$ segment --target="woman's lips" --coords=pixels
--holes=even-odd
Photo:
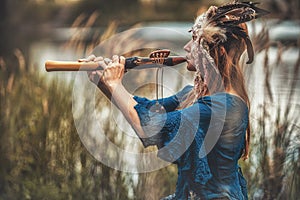
[[[196,71],[196,68],[195,67],[190,60],[187,60],[187,69],[190,71]]]

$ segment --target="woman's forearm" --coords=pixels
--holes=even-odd
[[[145,138],[145,135],[141,126],[139,117],[137,112],[134,107],[137,103],[124,87],[122,84],[122,80],[124,73],[125,57],[121,56],[114,55],[111,59],[99,57],[92,56],[84,61],[88,61],[90,60],[97,61],[99,65],[105,70],[103,71],[94,71],[88,74],[91,81],[97,84],[98,87],[109,100],[116,105],[137,133],[141,138]]]
[[[99,82],[97,86],[105,96],[110,100],[111,100],[112,95],[110,91],[107,87],[106,85],[100,83]]]
[[[137,112],[134,107],[137,103],[134,99],[132,95],[127,91],[121,83],[117,83],[119,84],[111,85],[105,89],[107,89],[109,94],[110,94],[111,100],[119,109],[125,117],[128,122],[129,122],[136,132],[141,138],[146,138],[146,136],[141,126],[139,117]]]

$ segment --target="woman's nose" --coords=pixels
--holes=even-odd
[[[184,47],[183,49],[188,52],[192,51],[191,50],[192,40],[190,40]]]

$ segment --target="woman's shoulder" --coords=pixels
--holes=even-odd
[[[223,103],[226,107],[226,112],[231,115],[242,117],[243,116],[248,116],[249,109],[246,103],[240,96],[230,93],[225,93],[221,94],[216,94],[217,98],[220,101],[224,101]]]
[[[214,95],[205,96],[199,99],[199,101],[204,103],[208,105],[216,105],[225,106],[228,108],[233,107],[237,108],[239,107],[244,109],[248,109],[248,107],[245,101],[239,96],[235,94],[226,92],[219,92],[219,93],[212,94]]]
[[[186,85],[186,86],[181,89],[181,90],[176,93],[176,95],[175,95],[178,100],[183,100],[186,96],[193,88],[193,86],[191,85]]]
[[[190,92],[193,88],[193,86],[191,85],[187,85],[183,87],[177,94],[178,95],[186,94]]]

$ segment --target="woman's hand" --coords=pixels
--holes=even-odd
[[[121,83],[124,74],[125,64],[125,58],[122,56],[113,55],[112,60],[106,58],[105,57],[104,62],[106,65],[102,74],[101,80],[105,85],[113,90],[113,89]]]
[[[88,71],[87,74],[90,80],[90,81],[99,86],[102,85],[101,82],[100,77],[102,77],[103,70],[96,70],[94,71]],[[96,57],[96,56],[92,54],[93,55],[91,55],[86,58],[78,59],[78,62],[98,62],[100,66],[101,63],[100,62],[104,60],[103,57]]]
[[[90,55],[89,57],[82,59],[77,60],[80,62],[98,62],[99,64],[104,70],[99,70],[88,72],[88,76],[90,80],[90,81],[99,86],[101,86],[105,85],[109,90],[113,90],[116,85],[121,84],[121,83],[124,73],[125,58],[122,56],[113,55],[112,59],[100,57],[96,57],[95,55]]]

